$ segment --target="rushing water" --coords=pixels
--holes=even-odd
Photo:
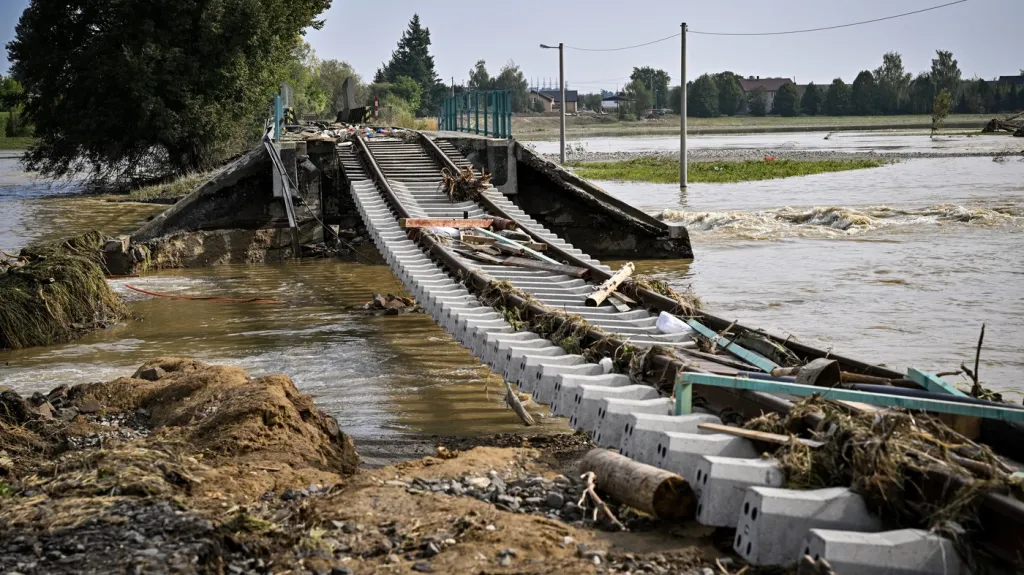
[[[692,284],[716,312],[870,361],[900,368],[912,365],[940,372],[971,361],[980,323],[988,323],[981,367],[982,379],[1001,388],[1017,388],[1016,376],[1024,366],[1024,268],[1019,255],[1024,243],[1024,162],[1016,159],[961,158],[906,161],[876,169],[743,184],[695,184],[683,195],[676,186],[602,182],[609,191],[639,207],[689,225],[697,260],[637,262],[640,269],[681,285]],[[370,457],[394,453],[410,438],[430,434],[467,434],[522,430],[514,415],[501,406],[502,382],[461,348],[423,314],[376,318],[354,309],[374,292],[401,290],[387,267],[324,260],[160,272],[113,283],[142,319],[94,333],[72,344],[0,353],[0,383],[23,391],[46,390],[58,384],[106,380],[130,374],[140,363],[159,355],[178,355],[241,365],[255,374],[286,372],[357,437]],[[127,233],[163,207],[138,204],[115,204],[35,183],[0,158],[0,248],[10,251],[33,241],[95,229],[111,233]],[[126,288],[127,283],[153,292],[280,299],[282,304],[231,304],[144,297]]]

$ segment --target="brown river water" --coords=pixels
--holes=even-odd
[[[689,224],[696,260],[638,262],[639,271],[663,277],[679,287],[692,284],[711,309],[723,315],[863,359],[901,369],[909,365],[944,372],[966,361],[970,364],[982,321],[988,323],[980,370],[983,381],[999,389],[1015,389],[1024,363],[1024,161],[1017,159],[951,158],[908,160],[882,168],[762,182],[692,185],[684,195],[673,185],[601,182],[609,191],[641,208]],[[368,300],[371,293],[401,290],[387,267],[320,259],[275,265],[241,265],[154,273],[138,279],[111,281],[141,320],[104,330],[67,345],[0,352],[0,383],[24,391],[47,390],[58,384],[106,380],[130,374],[141,363],[158,355],[178,355],[241,365],[255,375],[284,371],[339,419],[344,429],[360,440],[369,458],[385,457],[424,436],[521,431],[517,418],[501,405],[502,383],[423,314],[373,318],[350,308]],[[14,159],[0,157],[0,248],[10,252],[30,242],[99,229],[109,234],[127,232],[164,207],[140,204],[117,204],[75,195],[75,186],[56,190],[21,173]],[[281,305],[231,304],[151,298],[126,290],[125,281],[153,292],[280,299]],[[542,427],[558,427],[560,420],[545,420]]]

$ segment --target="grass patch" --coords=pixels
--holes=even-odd
[[[208,180],[215,171],[197,172],[188,174],[168,182],[140,187],[132,191],[121,199],[125,201],[132,201],[158,203],[173,203],[190,193]]]
[[[724,183],[772,179],[878,167],[889,163],[883,160],[843,159],[839,160],[778,160],[774,161],[752,160],[740,162],[690,162],[688,166],[688,181],[692,183]],[[638,181],[657,183],[679,183],[679,160],[665,158],[637,158],[623,161],[583,163],[572,163],[575,173],[583,178],[601,180]]]
[[[49,245],[26,248],[16,257],[0,256],[0,300],[0,349],[8,348],[15,349],[66,342],[85,332],[126,317],[127,309],[106,283],[101,257],[102,237],[98,232],[91,232],[80,237]]]
[[[30,147],[37,140],[33,137],[0,137],[0,150],[24,150]]]

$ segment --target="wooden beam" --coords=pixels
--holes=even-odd
[[[399,222],[400,228],[418,228],[443,227],[463,229],[468,228],[482,228],[491,226],[494,219],[471,219],[449,218],[400,218]]]
[[[614,292],[621,283],[631,276],[635,269],[633,262],[629,262],[620,268],[617,272],[597,287],[586,299],[586,306],[592,307],[596,307],[605,301],[610,294]]]
[[[766,373],[770,373],[781,366],[757,353],[742,347],[727,338],[720,336],[715,332],[695,319],[690,318],[687,322],[693,329],[716,344],[724,350],[757,367]]]
[[[499,265],[503,264],[503,260],[486,253],[477,251],[455,249],[453,251],[464,257],[484,263]]]
[[[828,388],[797,384],[695,373],[682,373],[676,380],[685,385],[703,385],[733,389],[738,389],[806,397],[817,394],[826,399],[841,401],[855,401],[885,407],[898,408],[936,413],[943,413],[1012,422],[1024,422],[1024,409],[1008,408],[985,405],[856,391],[839,388]],[[679,401],[678,394],[686,392],[677,385],[677,405]]]
[[[553,264],[532,259],[517,257],[508,257],[502,263],[506,266],[511,266],[542,270],[572,276],[570,277],[583,278],[589,274],[589,269],[559,264]]]
[[[697,424],[700,429],[726,434],[753,440],[783,445],[789,444],[793,439],[802,444],[812,448],[817,448],[823,446],[824,442],[787,435],[778,434],[758,431],[718,424],[710,423]]]
[[[939,393],[962,397],[968,396],[951,384],[932,374],[920,371],[914,368],[908,368],[907,373],[907,379],[913,381],[933,393]]]

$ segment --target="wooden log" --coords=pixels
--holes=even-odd
[[[752,440],[782,445],[786,445],[793,439],[802,444],[812,448],[821,447],[825,443],[818,441],[779,434],[758,431],[718,424],[708,423],[698,424],[698,428]]]
[[[418,228],[441,227],[456,228],[460,229],[467,228],[486,228],[491,226],[493,222],[491,218],[483,219],[434,218],[400,218],[399,222],[400,228]]]
[[[653,466],[639,463],[629,458],[605,449],[593,449],[580,462],[580,473],[593,472],[596,476],[597,489],[620,502],[664,520],[678,520],[691,519],[695,516],[696,498],[688,483],[680,476]]]
[[[517,394],[512,389],[508,381],[505,382],[506,389],[505,404],[512,409],[527,427],[535,425],[535,421],[529,413],[525,409]]]
[[[595,290],[586,300],[586,305],[590,307],[596,307],[603,303],[611,293],[615,291],[622,282],[631,276],[635,269],[633,262],[628,262],[607,280],[598,286]]]
[[[527,258],[515,257],[508,257],[503,261],[503,265],[548,271],[567,275],[578,278],[583,278],[589,274],[589,269],[559,264],[552,264]]]

